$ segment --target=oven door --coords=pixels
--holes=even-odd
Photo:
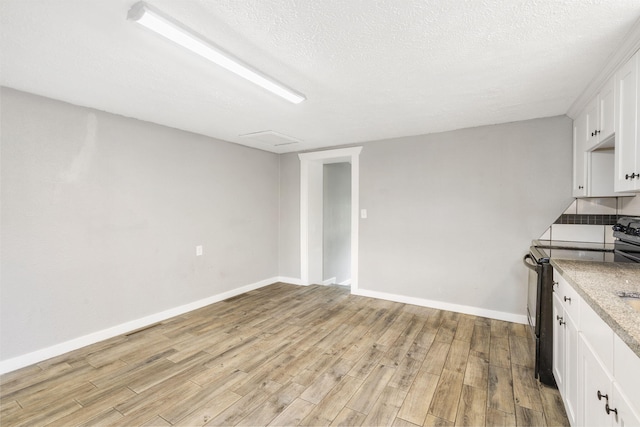
[[[539,299],[541,273],[542,267],[536,260],[532,253],[529,253],[524,256],[523,261],[525,265],[529,269],[528,274],[527,312],[528,321],[530,326],[536,337],[539,337],[539,311],[537,303]]]
[[[640,263],[640,246],[632,243],[625,242],[621,240],[616,240],[614,244],[614,261],[619,262],[636,263]]]

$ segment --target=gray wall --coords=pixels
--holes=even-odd
[[[346,163],[323,164],[323,280],[334,278],[338,284],[350,280],[351,274],[351,163]]]
[[[362,289],[524,315],[526,272],[521,261],[532,239],[537,238],[571,204],[572,148],[572,121],[566,116],[554,117],[426,135],[364,143],[360,159],[360,208],[368,210],[368,219],[360,219],[359,260],[359,288]],[[281,186],[280,272],[299,279],[299,183],[292,178],[299,173],[299,159],[293,155],[281,156],[281,170],[287,174],[287,186]]]
[[[278,275],[278,223],[279,161],[276,155],[157,125],[113,115],[3,88],[1,92],[1,207],[1,240],[0,359],[4,360],[132,320],[192,302]],[[204,245],[204,256],[195,257],[195,245]]]
[[[297,153],[279,155],[280,165],[280,211],[279,234],[279,275],[285,278],[300,280],[301,276],[300,254],[301,250],[300,226],[300,161]]]
[[[572,138],[572,121],[563,116],[369,143],[365,144],[360,157],[360,207],[368,210],[368,218],[360,221],[359,260],[359,288],[464,305],[509,313],[525,314],[526,274],[521,259],[528,249],[531,240],[540,236],[571,202]]]
[[[0,361],[279,275],[300,279],[300,164],[297,154],[276,155],[165,127],[71,105],[5,88],[1,89],[1,170]],[[360,201],[370,217],[360,222],[360,288],[502,311],[523,314],[525,272],[520,261],[532,238],[537,237],[571,202],[571,121],[565,116],[435,134],[365,143],[360,159]],[[204,256],[195,258],[195,245],[204,245]],[[466,248],[453,241],[466,241]]]

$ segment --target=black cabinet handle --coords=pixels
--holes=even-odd
[[[582,189],[585,187],[582,186],[578,186],[578,189]]]
[[[610,408],[608,403],[606,403],[605,408],[606,413],[609,414],[612,412],[613,412],[617,415],[618,413],[617,408],[612,409]]]
[[[608,394],[601,394],[601,393],[598,389],[597,394],[598,400],[602,400],[602,398],[605,398],[607,401],[608,403]]]
[[[595,136],[595,132],[592,132],[591,135],[592,137]]]
[[[571,298],[566,296],[564,296],[564,300],[565,302],[569,301],[567,302],[571,303]]]
[[[566,322],[564,322],[563,317],[562,317],[558,315],[557,316],[557,320],[559,321],[559,325],[563,326]]]
[[[601,131],[600,130],[596,130],[595,133],[597,135],[601,133]]]

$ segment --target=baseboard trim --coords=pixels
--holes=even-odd
[[[211,304],[222,301],[228,298],[278,282],[287,283],[301,286],[305,286],[300,279],[282,276],[277,276],[237,288],[196,301],[111,327],[42,349],[9,359],[0,362],[0,374],[7,373],[63,354],[116,336],[125,334]],[[382,292],[363,289],[357,289],[351,293],[356,295],[451,311],[525,324],[527,320],[526,316],[480,308]]]
[[[279,276],[276,278],[278,282],[297,285],[302,286],[306,286],[310,284],[304,284],[300,278],[295,278],[283,276]]]
[[[504,312],[457,304],[406,296],[382,292],[363,289],[358,289],[352,294],[363,296],[392,301],[420,306],[433,308],[473,315],[523,324],[527,324],[527,319],[526,315],[520,315],[513,313]]]
[[[336,283],[336,277],[332,277],[332,278],[327,279],[322,282],[323,285],[332,285]]]
[[[350,286],[351,284],[351,279],[348,279],[342,282],[338,283],[338,285],[343,286]]]
[[[0,374],[10,372],[63,354],[116,336],[125,334],[168,319],[183,314],[246,292],[266,286],[276,282],[285,281],[280,277],[274,277],[237,288],[180,306],[101,330],[58,344],[39,350],[9,359],[0,362]]]

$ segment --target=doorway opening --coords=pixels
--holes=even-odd
[[[323,273],[322,278],[325,285],[334,284],[345,286],[350,285],[351,279],[351,256],[350,252],[351,240],[351,164],[347,162],[323,164],[323,190],[322,213],[322,236],[323,240],[322,255]]]
[[[325,282],[325,268],[324,257],[325,239],[323,223],[324,185],[324,166],[329,165],[346,163],[350,165],[350,203],[349,216],[350,222],[349,231],[350,281],[342,280],[343,285],[349,284],[352,293],[358,289],[358,238],[359,216],[359,157],[362,147],[351,147],[347,148],[299,154],[301,166],[301,281],[303,285],[316,284],[321,284]],[[342,241],[341,246],[346,242]]]

